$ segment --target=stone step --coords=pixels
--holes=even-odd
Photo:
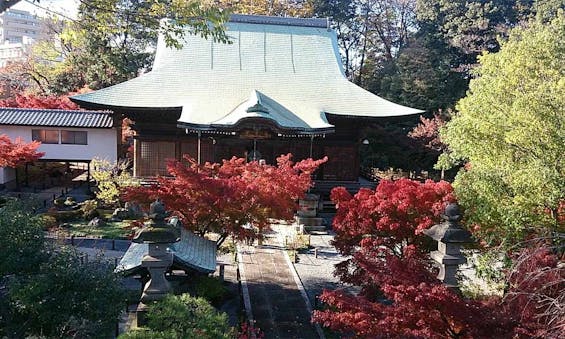
[[[328,233],[324,231],[326,231],[326,227],[322,225],[323,226],[304,226],[304,231],[309,233],[316,232],[321,232]]]
[[[307,217],[297,216],[295,219],[297,224],[298,224],[306,226],[320,226],[324,223],[324,219],[320,217]]]

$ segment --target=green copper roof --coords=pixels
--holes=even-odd
[[[255,118],[270,119],[283,128],[305,133],[312,133],[333,128],[326,120],[326,114],[367,117],[387,117],[422,113],[419,110],[399,105],[383,99],[349,82],[344,76],[338,50],[335,32],[326,28],[319,19],[290,19],[237,15],[227,26],[231,44],[218,43],[193,35],[186,37],[182,49],[166,48],[162,37],[159,41],[152,71],[132,80],[104,89],[71,97],[74,101],[85,107],[97,107],[138,109],[183,108],[178,126],[196,129],[207,129],[232,125],[245,118]],[[248,109],[258,103],[267,108],[268,115]]]
[[[216,267],[216,243],[198,236],[186,230],[181,229],[181,241],[170,245],[169,249],[173,254],[173,266],[183,269],[192,269],[202,273],[211,273],[215,271]],[[124,255],[116,268],[116,272],[122,272],[127,275],[134,274],[142,268],[141,264],[143,256],[148,253],[149,244],[132,243]]]

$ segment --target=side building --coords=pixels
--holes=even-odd
[[[42,143],[38,150],[46,153],[39,161],[54,162],[73,162],[89,164],[94,157],[111,161],[116,161],[118,152],[118,130],[114,122],[113,113],[104,111],[61,110],[14,108],[0,108],[0,134],[5,134],[12,140],[19,138],[26,142],[36,140]],[[16,178],[16,171],[11,168],[0,168],[0,185],[12,186]]]

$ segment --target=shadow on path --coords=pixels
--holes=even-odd
[[[255,247],[243,246],[241,250],[241,264],[243,268],[251,302],[251,310],[256,326],[265,332],[265,338],[319,338],[315,328],[310,322],[311,316],[306,307],[305,302],[289,268],[285,258],[284,250],[276,246],[265,246]]]

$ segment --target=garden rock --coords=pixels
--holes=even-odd
[[[142,211],[140,206],[136,203],[130,202],[126,202],[125,205],[125,209],[129,210],[128,211],[129,217],[131,219],[138,219],[142,217],[143,217],[143,211]]]
[[[128,209],[124,208],[116,208],[111,217],[113,220],[122,221],[120,220],[128,219],[129,215],[129,213]]]
[[[105,226],[105,224],[104,220],[97,217],[96,217],[89,221],[88,226],[91,227],[97,228],[100,227]]]

